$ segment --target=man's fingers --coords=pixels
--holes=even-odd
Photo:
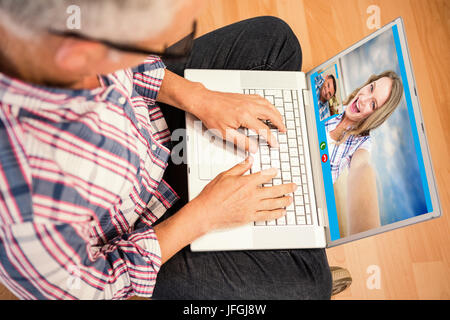
[[[267,101],[267,104],[263,105],[258,108],[259,117],[265,120],[269,120],[272,124],[282,132],[288,131],[283,121],[283,119],[279,111],[272,105]]]
[[[275,137],[271,132],[269,127],[259,120],[254,118],[247,124],[246,124],[248,128],[254,131],[265,139],[271,147],[273,147],[278,148],[279,146],[278,142]]]
[[[253,221],[258,221],[256,222],[263,221],[268,221],[275,220],[279,218],[280,218],[286,214],[286,210],[279,208],[281,209],[271,210],[264,210],[255,212],[253,217]]]
[[[283,196],[285,197],[281,197],[272,199],[265,199],[261,201],[259,208],[261,210],[273,210],[285,208],[289,206],[292,203],[293,199],[291,196]]]
[[[290,183],[288,184],[276,185],[276,186],[260,188],[259,194],[260,192],[261,199],[268,199],[282,196],[288,194],[293,193],[297,190],[298,186],[294,183]]]
[[[272,180],[278,173],[279,172],[277,168],[268,168],[270,169],[263,170],[259,172],[248,175],[248,179],[251,179],[255,184],[256,185],[260,185],[268,182]]]

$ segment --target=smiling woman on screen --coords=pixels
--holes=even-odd
[[[342,114],[328,120],[325,124],[329,149],[329,155],[333,184],[337,180],[342,172],[348,168],[347,189],[347,209],[349,234],[353,234],[371,229],[380,225],[376,187],[376,179],[374,170],[370,163],[371,138],[369,133],[384,123],[394,111],[399,104],[403,94],[403,85],[398,75],[392,71],[387,71],[377,75],[371,76],[365,84],[354,90],[344,102],[345,110]]]

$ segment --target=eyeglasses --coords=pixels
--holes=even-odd
[[[141,48],[126,44],[120,44],[107,40],[95,38],[75,32],[69,31],[48,30],[49,33],[54,35],[74,38],[87,41],[100,43],[110,48],[124,52],[149,56],[152,55],[158,56],[166,62],[181,61],[188,58],[192,50],[197,29],[197,22],[194,21],[191,33],[173,45],[165,48],[162,52],[151,51]]]

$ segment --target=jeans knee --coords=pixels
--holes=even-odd
[[[293,49],[297,50],[301,55],[301,46],[297,37],[292,29],[287,22],[280,18],[273,16],[262,16],[257,18],[262,25],[266,30],[270,30],[272,34],[280,38],[280,39],[284,39],[288,41],[292,45]]]
[[[302,51],[300,43],[297,37],[289,25],[283,20],[277,17],[271,16],[262,16],[251,19],[252,25],[252,30],[257,33],[256,36],[262,41],[269,41],[275,44],[280,53],[276,58],[289,58],[291,66],[287,69],[299,70],[301,69],[302,59]]]

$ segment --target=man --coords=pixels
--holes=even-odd
[[[285,130],[281,116],[272,105],[260,97],[214,92],[179,76],[187,68],[301,70],[301,51],[297,40],[287,25],[278,19],[268,17],[249,20],[221,29],[197,39],[189,56],[189,42],[194,33],[165,51],[166,46],[175,42],[190,32],[203,4],[201,0],[96,0],[60,1],[40,0],[26,1],[0,0],[0,243],[0,280],[18,297],[26,299],[119,299],[135,295],[157,299],[269,299],[330,298],[331,277],[324,250],[304,250],[191,253],[188,246],[193,240],[209,231],[259,220],[273,220],[284,214],[284,208],[293,200],[288,195],[297,188],[293,183],[265,189],[259,186],[278,174],[273,170],[244,176],[251,166],[252,157],[215,178],[197,198],[187,203],[186,195],[185,166],[176,166],[170,161],[171,131],[183,127],[183,112],[192,112],[209,128],[218,129],[224,136],[254,152],[257,147],[236,130],[242,126],[255,130],[273,146],[278,144],[262,120],[269,120],[281,130]],[[81,19],[79,30],[66,29],[68,5],[79,6]],[[184,63],[173,59],[188,56]]]
[[[324,78],[320,73],[315,79],[316,93],[318,100],[319,108],[320,120],[324,120],[330,116],[330,107],[329,102],[331,98],[335,96],[336,90],[336,82],[335,78],[331,73]]]

